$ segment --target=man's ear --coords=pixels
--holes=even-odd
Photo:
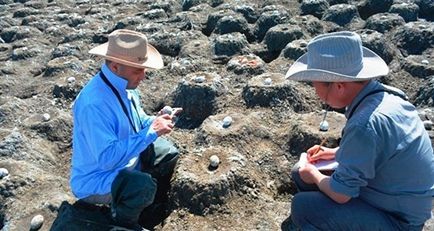
[[[118,74],[119,68],[119,64],[115,62],[111,61],[108,66],[113,73]]]
[[[348,86],[347,88],[346,83],[342,82],[335,82],[334,85],[335,85],[335,89],[339,95],[346,94],[346,92],[344,91],[348,90]]]

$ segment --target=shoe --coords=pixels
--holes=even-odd
[[[282,222],[281,226],[281,230],[284,231],[300,231],[300,230],[293,222],[291,216],[290,216]]]

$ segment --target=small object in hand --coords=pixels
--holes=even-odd
[[[326,140],[326,138],[323,138],[323,139],[319,145],[318,149],[314,152],[312,156],[317,154],[321,149],[322,151],[322,146],[325,144]]]
[[[232,123],[232,118],[230,116],[226,116],[223,120],[223,125],[222,123],[223,128],[225,128],[229,127]]]
[[[39,214],[39,215],[34,216],[31,221],[30,224],[30,230],[39,230],[41,227],[44,221],[44,217],[43,216]]]
[[[271,78],[267,78],[263,81],[264,85],[271,85],[272,83],[272,79]]]
[[[329,129],[329,125],[327,121],[325,120],[323,120],[320,124],[319,130],[322,131],[328,131]]]
[[[171,115],[173,111],[173,108],[169,106],[164,106],[162,110],[163,115],[166,114]]]
[[[210,166],[214,168],[217,168],[220,162],[219,159],[220,158],[216,155],[212,155],[209,160],[210,162]]]

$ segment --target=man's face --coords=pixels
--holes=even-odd
[[[313,86],[315,89],[316,93],[322,101],[328,105],[333,108],[342,108],[342,107],[341,103],[339,103],[336,97],[336,92],[334,88],[335,83],[321,82],[312,82]]]
[[[128,89],[136,89],[142,80],[146,78],[146,69],[144,68],[140,68],[132,67],[120,64],[117,64],[117,66],[115,71],[117,75],[127,80],[128,81],[127,88]]]

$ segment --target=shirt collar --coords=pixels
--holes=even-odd
[[[354,99],[351,103],[347,108],[345,112],[345,115],[347,119],[349,115],[349,114],[353,109],[354,106],[357,105],[360,100],[361,100],[368,94],[372,91],[376,89],[381,87],[381,85],[378,81],[372,80],[359,92],[359,93]]]
[[[111,71],[109,67],[105,64],[104,63],[101,69],[101,70],[110,82],[120,93],[125,94],[128,82],[128,81],[117,75]]]

